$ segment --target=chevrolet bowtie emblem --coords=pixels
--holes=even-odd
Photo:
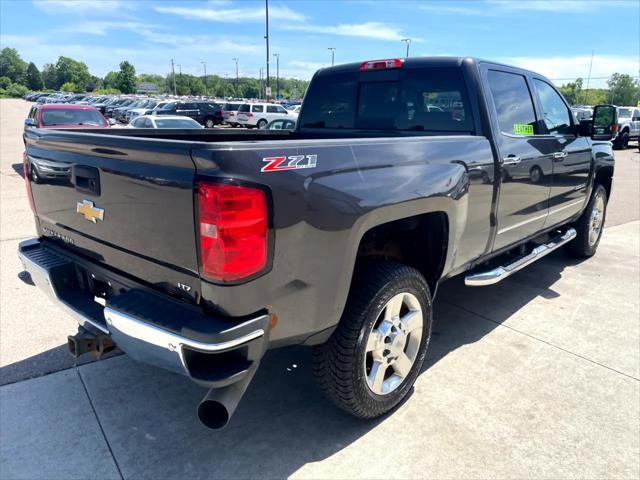
[[[104,221],[104,209],[97,208],[92,201],[86,200],[82,201],[77,203],[77,212],[83,215],[85,219],[94,222],[92,223],[97,223],[97,220]]]

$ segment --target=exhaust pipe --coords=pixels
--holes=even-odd
[[[254,363],[241,380],[228,386],[210,390],[205,396],[198,406],[198,417],[202,424],[209,428],[216,430],[224,428],[228,423],[236,408],[243,396],[258,367],[258,363]]]

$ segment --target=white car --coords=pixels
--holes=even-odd
[[[239,106],[236,118],[236,123],[247,128],[264,128],[270,122],[277,119],[287,119],[297,121],[297,115],[290,112],[280,105],[265,103],[247,103]]]
[[[190,117],[182,116],[175,116],[165,115],[161,116],[151,115],[144,115],[136,118],[127,125],[127,128],[148,128],[159,129],[163,128],[178,129],[203,129],[204,127]]]

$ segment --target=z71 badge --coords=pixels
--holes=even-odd
[[[269,157],[263,158],[263,162],[269,162],[260,170],[263,172],[269,172],[289,170],[299,169],[314,168],[316,167],[317,159],[317,154],[311,155],[297,155],[287,156]]]

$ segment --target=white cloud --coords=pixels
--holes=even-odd
[[[100,35],[103,36],[115,30],[123,30],[130,31],[142,34],[151,34],[161,26],[130,21],[126,21],[122,22],[118,21],[83,21],[83,22],[65,28],[66,33],[79,33]]]
[[[525,1],[511,0],[488,0],[488,3],[496,6],[504,10],[519,11],[563,12],[568,12],[575,14],[602,9],[609,9],[633,5],[638,5],[637,3],[614,0],[603,1],[565,0],[529,0]]]
[[[255,22],[263,22],[265,18],[265,8],[239,8],[225,9],[203,8],[197,8],[174,6],[159,6],[154,8],[157,12],[181,16],[185,18],[228,23]],[[275,20],[294,21],[303,21],[305,16],[285,6],[279,6],[275,5],[269,7],[269,17]]]
[[[477,8],[460,6],[449,6],[443,3],[439,2],[436,4],[421,5],[418,7],[422,10],[438,14],[450,14],[465,15],[482,16],[493,15],[489,11]]]
[[[295,31],[300,31],[312,33],[346,36],[359,37],[380,40],[385,40],[398,41],[407,36],[397,28],[390,25],[379,22],[366,22],[359,24],[340,24],[333,26],[325,26],[304,24],[296,25],[284,25],[280,27],[282,30]],[[412,38],[412,41],[417,42],[422,40],[417,38]]]
[[[579,77],[584,79],[586,84],[586,79],[589,73],[589,67],[592,55],[582,55],[569,57],[558,56],[550,57],[510,57],[501,59],[506,63],[511,64],[534,71],[546,76],[558,85],[564,84]],[[601,55],[594,55],[590,87],[606,87],[606,80],[614,73],[624,73],[637,77],[640,64],[638,59],[631,56]]]
[[[287,63],[287,68],[281,68],[281,75],[286,77],[306,79],[309,79],[317,70],[331,66],[329,61],[324,63],[320,62],[312,62],[306,61],[294,60]]]
[[[123,9],[132,7],[131,3],[125,3],[119,0],[32,0],[36,7],[49,13],[79,14],[112,12],[116,12]]]

